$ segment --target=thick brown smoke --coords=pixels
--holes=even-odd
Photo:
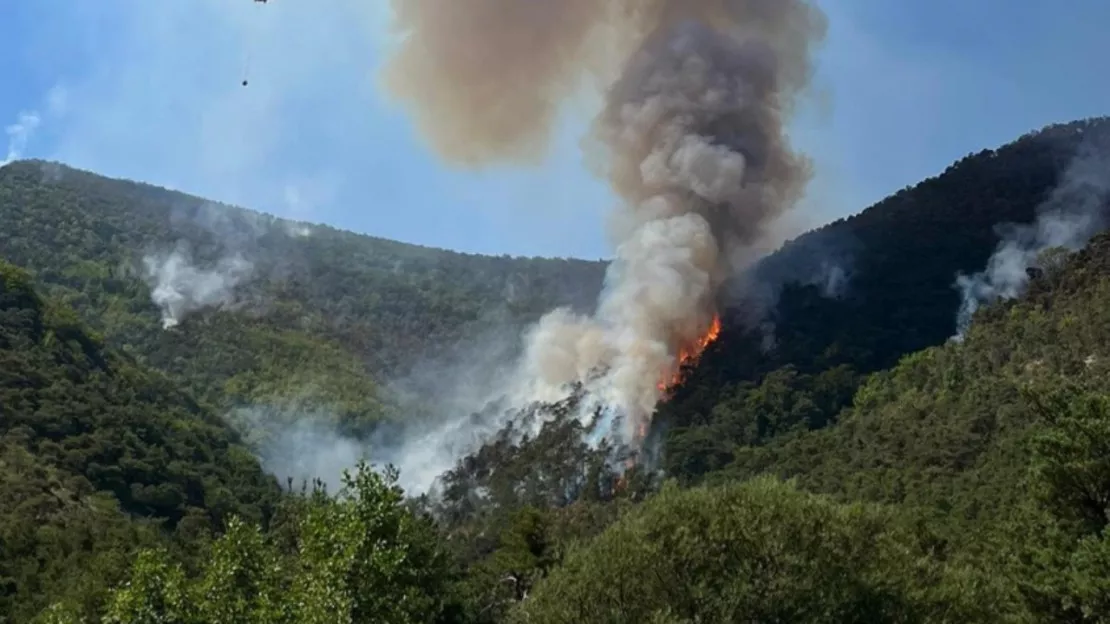
[[[583,71],[598,59],[589,49],[591,36],[605,17],[606,0],[392,0],[397,29],[407,37],[385,72],[386,85],[396,96],[410,104],[422,131],[442,156],[457,163],[476,164],[499,158],[526,159],[542,154],[561,100],[575,86]]]
[[[410,106],[426,139],[449,161],[473,166],[500,159],[525,160],[542,155],[561,103],[588,79],[604,81],[605,101],[585,144],[589,157],[622,200],[610,223],[616,254],[596,314],[582,318],[561,309],[543,318],[532,334],[521,371],[532,392],[554,391],[575,380],[590,384],[593,396],[625,419],[624,439],[633,440],[659,399],[658,380],[673,374],[679,353],[704,335],[715,317],[717,291],[730,270],[750,261],[774,221],[798,202],[811,175],[809,161],[791,150],[784,127],[795,100],[810,78],[812,47],[825,36],[825,16],[806,0],[392,0],[398,28],[405,40],[385,72],[390,92]]]

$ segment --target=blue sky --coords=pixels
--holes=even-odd
[[[378,92],[376,71],[384,53],[388,12],[382,0],[272,0],[266,5],[243,0],[0,0],[0,126],[12,128],[10,147],[23,156],[55,159],[105,174],[142,180],[281,215],[421,244],[494,254],[608,257],[603,218],[614,198],[583,166],[577,144],[590,112],[584,104],[568,112],[549,160],[539,168],[460,171],[443,167],[415,135],[406,115]],[[815,94],[793,125],[795,143],[816,158],[818,175],[799,214],[811,226],[856,212],[893,191],[936,173],[967,153],[998,145],[1048,123],[1110,113],[1110,86],[1101,63],[1110,56],[1110,3],[1103,0],[827,0],[830,34],[819,54]]]

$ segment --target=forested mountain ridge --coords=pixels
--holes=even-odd
[[[955,277],[982,270],[1000,240],[1000,225],[1032,222],[1039,206],[1054,192],[1075,160],[1093,147],[1110,156],[1110,118],[1095,118],[1051,126],[1006,145],[964,157],[937,176],[898,192],[862,212],[799,237],[757,267],[765,282],[779,287],[774,306],[764,321],[773,328],[773,348],[765,348],[766,335],[752,329],[742,316],[751,305],[743,301],[726,318],[721,337],[707,351],[668,404],[661,407],[661,417],[668,425],[666,462],[669,473],[694,478],[728,462],[734,445],[756,444],[802,422],[817,429],[832,421],[848,405],[864,374],[892,366],[905,355],[943,342],[955,334],[960,301]],[[789,406],[767,407],[784,385],[802,393],[804,413],[776,420],[752,416],[751,410],[789,411]],[[728,427],[745,433],[722,436],[721,419],[746,420]],[[844,276],[832,291],[827,280],[830,266],[838,268]],[[738,406],[748,401],[749,416],[738,415]],[[773,383],[762,389],[759,381],[769,376]]]
[[[200,469],[171,461],[164,493],[140,479],[125,489],[63,450],[87,447],[84,430],[28,431],[5,454],[2,486],[29,503],[11,522],[23,563],[3,580],[16,621],[53,601],[42,621],[144,622],[152,613],[167,621],[301,622],[339,613],[343,621],[523,622],[614,621],[984,622],[1103,621],[1110,610],[1110,540],[1106,540],[1110,478],[1105,467],[1110,427],[1105,345],[1109,344],[1110,236],[1099,236],[1080,254],[1046,254],[1024,297],[984,308],[962,342],[951,342],[958,304],[956,273],[981,270],[997,244],[996,224],[1030,221],[1083,145],[1110,136],[1110,123],[1102,118],[1057,126],[962,160],[944,173],[854,216],[800,238],[761,264],[754,292],[768,314],[752,325],[747,302],[725,310],[726,329],[659,412],[664,487],[638,468],[619,478],[605,448],[589,448],[565,405],[537,406],[522,415],[552,419],[537,437],[500,436],[456,466],[439,500],[413,501],[414,509],[433,512],[439,531],[405,504],[387,476],[358,471],[345,499],[287,493],[273,506],[251,476],[232,489],[246,522],[224,522],[225,499],[175,494],[179,482]],[[163,331],[146,282],[132,270],[147,241],[127,228],[154,190],[147,188],[106,227],[85,216],[81,188],[63,190],[72,227],[28,220],[62,200],[50,165],[25,162],[14,192],[8,168],[0,169],[4,252],[29,260],[38,286],[75,305],[126,357],[100,347],[100,337],[83,329],[52,359],[35,360],[62,377],[77,351],[150,363],[187,387],[182,394],[169,379],[159,396],[200,396],[196,414],[213,414],[202,403],[248,402],[336,372],[318,398],[343,405],[353,425],[376,420],[382,409],[365,395],[383,358],[366,365],[358,351],[371,346],[342,333],[365,322],[356,305],[388,306],[369,295],[320,309],[303,279],[317,260],[301,260],[295,230],[213,227],[214,213],[164,206],[153,211],[176,227],[196,229],[197,258],[219,259],[231,245],[253,252],[265,240],[287,263],[256,255],[264,279],[245,284],[238,303]],[[61,483],[86,470],[87,497],[104,503],[64,504],[55,517],[108,537],[71,542],[29,531]],[[164,434],[138,461],[155,466],[174,444],[192,444],[173,419],[144,428],[133,420],[140,412],[121,410],[123,445]],[[444,344],[485,314],[469,302],[451,309]],[[558,268],[552,296],[588,304],[599,282],[562,291]],[[102,250],[97,264],[46,243],[59,234],[75,249]],[[537,306],[484,317],[510,326],[544,310]],[[385,271],[389,255],[376,257],[385,289],[406,273]],[[205,515],[227,533],[211,542],[199,528]],[[15,290],[28,291],[29,278],[10,269]],[[349,270],[326,291],[342,299]],[[31,405],[21,404],[16,417],[39,424]],[[78,172],[90,187],[121,184]],[[230,476],[216,453],[210,478]],[[600,281],[601,263],[576,265]],[[145,549],[119,585],[137,545]],[[174,231],[159,240],[171,245],[186,237]],[[58,301],[34,296],[46,311]],[[284,521],[265,523],[274,508]],[[116,207],[116,194],[97,201]],[[253,462],[241,474],[261,474]]]
[[[203,399],[223,407],[286,393],[312,393],[352,426],[369,423],[382,416],[375,383],[403,377],[413,364],[432,358],[450,362],[459,343],[494,326],[507,335],[555,305],[590,306],[600,288],[604,265],[598,262],[478,256],[421,247],[284,220],[139,183],[111,179],[43,161],[22,161],[0,168],[0,251],[4,258],[31,271],[42,289],[75,307],[110,343],[187,382]],[[154,282],[144,271],[144,259],[181,251],[187,264],[218,271],[220,260],[237,256],[248,268],[222,306],[201,307],[171,332],[160,328],[158,307],[150,300]]]
[[[187,383],[202,399],[222,407],[289,396],[325,404],[349,430],[362,431],[389,411],[375,385],[404,377],[412,365],[432,360],[471,364],[476,351],[466,348],[467,340],[495,328],[508,343],[521,326],[558,304],[589,309],[599,291],[605,266],[603,262],[487,257],[437,250],[283,220],[143,184],[110,179],[43,161],[20,161],[0,169],[0,249],[6,259],[33,272],[41,288],[71,305],[112,344]],[[757,380],[788,363],[804,375],[836,370],[821,422],[833,417],[853,391],[859,374],[891,366],[901,355],[941,342],[953,333],[959,294],[952,286],[956,273],[981,269],[997,241],[997,224],[1028,221],[1083,142],[1108,131],[1106,118],[1050,126],[1002,147],[967,156],[937,176],[899,192],[862,212],[799,237],[759,264],[756,281],[774,305],[742,303],[725,313],[725,331],[663,415],[670,425],[682,430],[708,416],[719,392],[695,392],[703,384],[716,388]],[[199,310],[172,331],[162,331],[142,257],[181,250],[195,265],[209,267],[237,253],[250,263],[249,275],[236,286],[233,305]],[[753,307],[768,308],[775,348],[766,353],[744,318]]]

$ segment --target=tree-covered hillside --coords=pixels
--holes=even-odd
[[[520,409],[519,419],[547,419],[537,436],[519,436],[513,424],[446,474],[437,496],[405,501],[389,471],[356,470],[337,499],[316,490],[279,492],[212,409],[284,397],[326,404],[356,431],[390,410],[374,384],[485,327],[512,331],[559,300],[588,307],[600,285],[602,263],[467,257],[315,228],[305,237],[293,225],[152,188],[28,161],[0,169],[0,248],[4,257],[28,265],[31,275],[5,264],[0,350],[8,362],[0,370],[0,496],[16,502],[3,508],[0,552],[0,621],[210,622],[1008,622],[1110,622],[1110,369],[1110,233],[1075,254],[1052,250],[1039,259],[1023,296],[981,308],[963,340],[956,342],[957,274],[981,270],[996,247],[1002,222],[1030,222],[1084,145],[1110,147],[1110,120],[1092,120],[1057,126],[975,155],[857,215],[801,237],[763,262],[725,312],[725,329],[658,412],[659,475],[642,464],[623,474],[615,449],[588,446],[568,401]],[[237,251],[251,258],[252,278],[240,283],[233,303],[197,311],[165,330],[142,272],[142,255],[182,243],[207,267]]]
[[[750,329],[751,301],[734,306],[719,340],[713,344],[661,414],[668,427],[666,465],[671,474],[694,479],[731,461],[734,447],[756,444],[798,426],[815,429],[835,420],[867,373],[893,366],[903,355],[940,344],[955,334],[960,299],[955,276],[983,270],[1000,239],[1000,225],[1032,222],[1037,210],[1063,179],[1077,157],[1098,153],[1110,164],[1110,117],[1051,126],[994,150],[984,150],[956,162],[939,175],[897,193],[854,216],[826,226],[789,243],[759,266],[760,282],[778,289],[775,304],[763,323],[773,328],[773,347],[766,348],[766,332]],[[828,280],[830,266],[843,270],[843,283],[830,291]]]
[[[557,497],[574,481],[574,469],[552,476],[562,457],[576,457],[569,420],[532,441],[499,443],[498,456],[515,458],[508,481],[485,468],[476,490],[501,489],[495,498],[456,496],[439,514],[438,542],[427,520],[404,511],[389,476],[357,471],[345,496],[334,503],[316,496],[290,498],[290,521],[271,531],[235,521],[194,566],[184,565],[163,547],[143,548],[124,583],[109,592],[96,611],[112,622],[692,622],[696,621],[845,622],[1103,622],[1110,611],[1110,470],[1110,379],[1106,370],[1110,332],[1110,235],[1100,236],[1084,251],[1050,266],[1023,299],[986,308],[966,338],[905,357],[894,369],[869,376],[845,416],[821,431],[795,430],[745,452],[707,484],[687,489],[672,479],[638,503],[610,487],[583,487],[574,501]],[[61,601],[42,620],[73,623],[81,605]],[[576,482],[597,484],[587,469]]]
[[[1103,234],[1073,256],[1050,250],[1024,298],[985,307],[962,342],[952,341],[905,356],[894,368],[867,375],[839,417],[816,429],[809,420],[819,409],[830,372],[812,376],[784,368],[723,398],[695,451],[716,452],[720,463],[697,487],[683,492],[674,479],[629,513],[626,504],[645,495],[636,475],[614,489],[604,472],[594,471],[597,455],[566,441],[576,422],[557,418],[566,408],[551,406],[554,421],[538,437],[513,443],[504,437],[464,460],[450,476],[440,515],[453,534],[478,546],[466,553],[476,567],[505,565],[507,545],[489,536],[520,531],[517,508],[541,509],[530,522],[534,556],[500,572],[528,580],[527,595],[502,595],[510,621],[570,622],[661,621],[948,622],[1103,622],[1110,611],[1110,322],[1110,234]],[[560,499],[568,490],[581,493],[572,505]]]
[[[459,358],[457,344],[496,327],[507,336],[555,305],[590,306],[599,291],[604,264],[574,260],[477,256],[421,247],[285,220],[138,183],[112,179],[42,161],[22,161],[0,168],[0,256],[29,270],[46,293],[72,305],[113,346],[124,349],[150,365],[188,383],[204,400],[225,407],[253,399],[312,395],[355,428],[382,416],[377,383],[403,378],[413,365],[431,359],[445,366]],[[160,259],[179,250],[198,269],[218,270],[221,260],[238,257],[240,274],[232,296],[196,311],[171,331],[163,331],[151,293],[156,284],[145,272],[144,258]]]
[[[512,343],[520,327],[558,304],[590,308],[601,285],[605,263],[469,255],[414,246],[271,217],[147,185],[111,179],[41,161],[21,161],[0,169],[0,249],[4,258],[30,270],[45,291],[72,305],[109,343],[188,384],[201,399],[222,407],[279,399],[324,404],[348,431],[360,432],[390,410],[394,398],[380,393],[379,384],[405,378],[413,365],[428,362],[483,367],[512,349],[467,349],[467,343],[496,330],[499,343]],[[865,373],[892,365],[902,355],[942,341],[953,334],[959,295],[953,285],[956,273],[982,269],[997,240],[997,224],[1029,221],[1082,144],[1109,132],[1106,118],[1048,127],[1008,145],[968,156],[933,178],[899,192],[860,213],[799,237],[761,263],[739,300],[728,296],[725,331],[662,414],[674,434],[669,469],[698,475],[721,461],[683,452],[685,446],[699,447],[718,399],[783,367],[823,387],[813,425],[833,420]],[[231,304],[200,309],[170,331],[162,330],[143,257],[162,258],[180,249],[198,267],[211,268],[236,254],[251,267],[235,287]],[[431,392],[443,379],[432,375],[409,396]],[[751,331],[752,310],[763,310],[762,331]],[[773,333],[774,349],[763,348]]]
[[[256,460],[221,416],[206,410],[162,374],[143,369],[126,356],[105,350],[102,337],[86,329],[70,308],[36,294],[27,273],[0,261],[0,501],[0,614],[8,614],[8,621],[26,621],[34,613],[26,610],[62,595],[90,600],[88,574],[103,575],[94,585],[119,578],[128,561],[124,554],[137,544],[149,543],[165,530],[193,539],[222,525],[230,515],[268,524],[280,497],[277,481],[263,473]],[[145,522],[127,522],[129,515]]]

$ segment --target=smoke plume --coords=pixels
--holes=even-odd
[[[0,162],[0,166],[4,166],[22,158],[31,139],[40,128],[45,117],[39,110],[21,111],[15,122],[5,126],[4,131],[7,138],[7,148],[5,156]],[[60,85],[56,85],[47,94],[45,100],[45,110],[47,116],[56,117],[65,115],[68,104],[68,91]]]
[[[998,300],[1015,298],[1023,292],[1030,278],[1029,269],[1037,269],[1043,252],[1050,249],[1061,248],[1071,251],[1079,250],[1096,234],[1106,228],[1108,202],[1110,198],[1110,150],[1093,142],[1085,142],[1063,175],[1060,183],[1042,205],[1038,207],[1035,222],[1026,225],[1006,224],[998,228],[1001,239],[983,271],[970,275],[958,274],[955,286],[963,294],[958,314],[956,340],[962,340],[976,311],[982,306]]]
[[[209,202],[184,201],[172,207],[168,225],[177,242],[173,249],[147,254],[143,259],[144,270],[155,304],[163,311],[163,327],[168,328],[178,325],[184,316],[201,308],[236,303],[249,305],[254,309],[262,309],[265,304],[256,296],[251,300],[244,291],[248,281],[280,280],[302,266],[303,249],[292,244],[292,240],[310,235],[310,227],[274,217]]]
[[[329,492],[338,492],[342,488],[344,471],[352,470],[359,461],[372,459],[367,445],[356,439],[342,434],[335,428],[332,416],[319,410],[301,409],[293,405],[257,405],[234,409],[228,416],[230,420],[248,433],[264,468],[284,483],[290,481],[296,486],[318,479],[326,485]]]
[[[194,265],[187,247],[180,243],[176,249],[168,253],[151,254],[144,257],[143,262],[148,283],[152,289],[152,300],[161,309],[163,328],[167,329],[176,326],[190,313],[202,308],[229,304],[234,300],[235,288],[251,274],[254,266],[240,255],[223,258],[210,268],[206,269]]]
[[[386,85],[398,99],[409,105],[425,138],[449,162],[473,167],[498,160],[528,161],[542,156],[561,103],[589,79],[604,87],[604,104],[584,145],[589,161],[609,182],[621,201],[611,216],[610,233],[616,252],[596,311],[589,316],[556,309],[531,330],[514,393],[536,400],[554,400],[574,383],[585,383],[594,404],[606,405],[617,437],[635,443],[644,431],[667,380],[715,327],[717,296],[728,273],[750,266],[763,252],[774,222],[798,202],[811,175],[810,161],[791,150],[784,127],[795,100],[810,78],[812,48],[825,36],[825,15],[804,0],[566,0],[541,2],[512,0],[393,0],[397,28],[404,37],[385,74]]]
[[[8,139],[7,153],[3,161],[0,161],[1,167],[21,158],[31,136],[37,129],[41,122],[40,116],[34,112],[22,112],[18,117],[17,121],[5,127],[5,133]]]

